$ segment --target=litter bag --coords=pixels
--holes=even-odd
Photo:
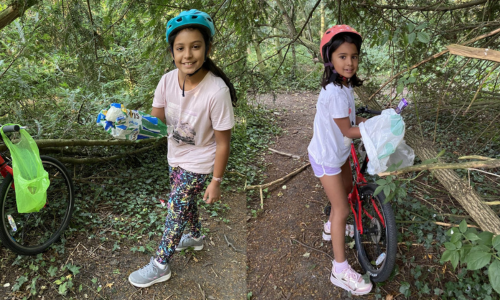
[[[369,159],[367,172],[372,175],[385,171],[392,164],[402,162],[399,168],[413,165],[414,155],[413,150],[404,141],[405,124],[400,115],[396,113],[394,109],[390,108],[382,111],[381,115],[373,117],[364,122],[359,124],[360,131],[365,148]]]
[[[97,124],[103,126],[105,130],[117,139],[136,140],[151,138],[155,138],[167,136],[167,126],[159,119],[143,112],[135,110],[126,109],[122,104],[116,103],[112,103],[109,108],[102,110],[97,117]]]
[[[38,147],[33,139],[25,129],[20,129],[20,141],[14,145],[1,129],[0,131],[1,135],[5,144],[9,149],[11,154],[12,160],[13,175],[15,187],[15,193],[18,213],[28,213],[40,211],[46,203],[46,192],[50,183],[48,174],[44,169],[40,157]]]

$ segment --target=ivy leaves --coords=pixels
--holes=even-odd
[[[450,237],[450,241],[444,244],[446,249],[441,258],[442,263],[450,261],[454,269],[461,263],[466,265],[468,270],[478,270],[484,268],[489,264],[488,271],[488,275],[491,285],[496,292],[500,294],[500,236],[493,237],[493,233],[485,232],[478,233],[475,228],[469,228],[465,220],[460,223],[458,228],[449,229],[446,234]]]

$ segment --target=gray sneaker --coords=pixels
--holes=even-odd
[[[192,237],[191,234],[183,234],[179,243],[175,250],[177,251],[181,251],[188,248],[192,247],[195,250],[202,250],[204,246],[203,237],[202,235],[198,240],[197,240]]]
[[[129,278],[129,282],[133,285],[137,287],[142,287],[140,288],[148,287],[156,283],[167,281],[171,277],[171,273],[168,263],[163,271],[156,265],[153,256],[150,261],[147,265],[136,271],[130,274]]]

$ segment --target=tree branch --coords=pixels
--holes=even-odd
[[[439,57],[449,52],[449,51],[450,50],[446,49],[429,57],[414,65],[407,69],[405,69],[399,72],[395,75],[393,76],[387,81],[374,93],[369,97],[368,101],[372,100],[373,97],[377,94],[388,84],[401,75],[425,63],[430,61],[431,60]],[[465,42],[460,45],[465,45],[470,44],[482,39],[496,34],[500,32],[500,28],[497,28],[497,29],[490,32]]]
[[[444,169],[457,169],[480,168],[496,168],[500,167],[500,159],[489,159],[482,161],[473,161],[461,163],[439,163],[423,164],[402,168],[402,169],[390,172],[384,172],[377,174],[380,176],[394,175],[398,175],[415,171],[429,170]],[[462,157],[458,159],[469,159]]]
[[[150,139],[146,139],[134,141],[124,140],[88,140],[66,139],[67,140],[59,139],[54,139],[34,140],[39,148],[55,147],[78,146],[104,146],[127,145],[138,145],[154,143],[163,143],[167,141],[167,137],[155,139],[155,138]],[[0,151],[5,151],[7,148],[3,143],[0,147]]]
[[[372,4],[364,3],[359,4],[360,6],[365,7],[373,7],[381,9],[405,10],[416,11],[450,11],[467,8],[487,3],[488,0],[477,0],[453,6],[439,6],[440,4],[436,4],[424,7],[401,6],[381,5]],[[439,7],[433,7],[437,5]]]

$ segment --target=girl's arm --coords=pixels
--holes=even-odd
[[[360,131],[358,127],[352,127],[348,116],[344,118],[335,118],[334,120],[337,125],[339,128],[343,135],[351,139],[361,138],[361,136]],[[355,120],[358,121],[358,119]]]
[[[362,117],[356,116],[356,125],[360,125],[359,124],[366,121],[367,119]]]
[[[153,117],[157,117],[159,119],[165,124],[166,124],[165,109],[166,108],[159,108],[153,107],[151,113],[151,114]]]
[[[220,131],[214,130],[215,135],[216,149],[216,154],[214,166],[213,177],[216,178],[222,178],[227,165],[228,160],[230,152],[230,146],[231,130]],[[220,187],[221,183],[213,179],[209,185],[206,190],[203,198],[206,203],[210,204],[220,199],[221,194]]]

